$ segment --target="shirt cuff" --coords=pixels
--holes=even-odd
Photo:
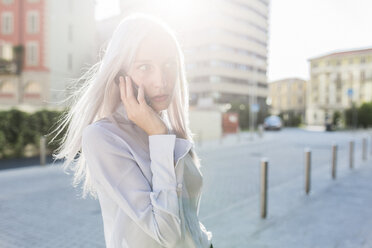
[[[176,135],[172,134],[164,134],[159,135],[149,135],[149,148],[151,163],[150,165],[153,176],[152,181],[153,187],[153,191],[160,191],[166,189],[175,189],[177,183],[176,178],[174,166],[174,151],[176,140]]]

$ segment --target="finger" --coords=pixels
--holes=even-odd
[[[140,86],[139,84],[138,95],[137,99],[140,104],[144,104],[146,103],[144,95],[144,89],[142,83]]]
[[[129,105],[130,104],[133,108],[134,106],[139,104],[134,95],[133,89],[132,82],[130,77],[126,76],[127,81],[126,82],[126,87],[127,99],[126,99]]]
[[[125,76],[126,88],[126,97],[129,98],[133,97],[133,91],[131,82],[128,76]]]

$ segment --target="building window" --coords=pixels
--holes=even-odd
[[[38,47],[38,43],[36,42],[28,42],[26,46],[26,64],[29,66],[37,66],[38,64],[38,51],[39,51]]]
[[[213,83],[217,83],[221,81],[221,78],[218,76],[209,76],[209,81]]]
[[[341,89],[342,87],[342,80],[341,73],[337,73],[336,80],[336,87],[337,89]]]
[[[360,71],[360,82],[363,83],[365,82],[365,71]]]
[[[38,99],[41,97],[42,89],[41,84],[38,82],[33,81],[29,81],[25,86],[24,91],[24,95],[23,95],[25,99]]]
[[[0,81],[0,96],[3,97],[13,97],[15,93],[16,89],[13,82],[7,81]]]
[[[11,43],[0,43],[0,58],[3,59],[10,61],[13,59],[13,47]]]
[[[32,34],[34,33],[38,33],[39,31],[39,13],[36,11],[29,11],[27,14],[27,29],[28,33]]]
[[[3,34],[12,34],[13,32],[14,26],[14,22],[13,13],[9,12],[3,12],[1,19],[2,26],[1,24],[2,35]]]

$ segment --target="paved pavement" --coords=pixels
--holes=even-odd
[[[202,160],[202,172],[204,176],[203,195],[201,200],[200,219],[207,228],[213,232],[214,246],[223,248],[256,247],[372,247],[372,156],[369,145],[367,161],[361,158],[361,138],[368,137],[369,143],[372,131],[344,132],[313,132],[296,129],[287,129],[280,132],[266,132],[262,138],[245,133],[241,134],[239,139],[236,135],[225,136],[223,140],[207,141],[197,145],[197,151]],[[71,183],[72,175],[66,175],[56,166],[32,166],[25,168],[8,169],[0,171],[0,247],[104,247],[103,230],[99,204],[96,200],[79,198],[80,190],[72,188]],[[259,163],[262,157],[267,157],[269,161],[268,217],[262,220],[259,215]],[[310,195],[304,194],[304,166],[303,151],[308,146],[312,151],[312,185]],[[339,144],[337,179],[333,181],[330,176],[330,147],[333,142]],[[351,138],[356,141],[355,160],[355,168],[351,171],[348,166],[348,142]]]

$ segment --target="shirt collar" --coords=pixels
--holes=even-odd
[[[120,123],[133,125],[139,128],[133,121],[128,118],[127,112],[122,102],[119,102],[114,111],[112,114],[112,116],[116,122]],[[168,133],[170,134],[174,134],[173,130],[171,130],[168,126]]]
[[[135,126],[142,130],[142,129],[137,126],[134,122],[129,119],[125,108],[122,102],[119,102],[111,116],[119,123],[130,124]],[[194,147],[194,144],[189,141],[189,140],[181,138],[176,138],[176,143],[175,156],[175,160],[177,161],[187,153],[188,153],[190,149]],[[175,134],[174,130],[168,128],[169,132],[169,134]]]
[[[136,124],[128,118],[127,112],[125,108],[123,103],[121,102],[119,102],[114,111],[112,114],[116,121],[120,123],[133,124],[131,125]]]

